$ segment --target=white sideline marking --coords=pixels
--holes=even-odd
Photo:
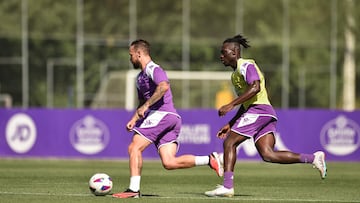
[[[181,199],[202,200],[212,200],[217,199],[223,201],[237,201],[241,200],[246,201],[259,201],[280,202],[319,202],[319,201],[323,202],[352,203],[359,203],[360,201],[337,200],[311,199],[279,199],[261,198],[231,197],[233,198],[212,197],[191,197],[171,196],[173,197],[167,196],[146,196],[141,198],[148,199],[146,198],[153,199]],[[28,195],[49,196],[79,196],[77,197],[94,196],[94,198],[96,198],[95,196],[89,193],[90,194],[68,194],[48,193],[24,192],[20,193],[14,192],[0,191],[0,194],[7,195]]]

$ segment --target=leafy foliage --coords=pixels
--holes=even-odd
[[[236,34],[241,23],[243,34],[250,40],[251,48],[244,51],[243,56],[255,59],[266,75],[268,87],[273,104],[277,107],[281,106],[282,72],[284,40],[284,7],[289,6],[289,17],[290,91],[290,107],[299,107],[299,94],[305,90],[305,107],[324,108],[329,107],[330,82],[329,72],[331,52],[331,20],[334,14],[330,0],[305,0],[301,1],[291,0],[232,0],[214,1],[189,0],[190,70],[224,70],[219,60],[219,48],[223,40]],[[90,105],[94,95],[98,90],[101,80],[101,64],[108,63],[108,71],[129,69],[127,46],[132,37],[144,38],[151,42],[153,59],[169,70],[182,70],[183,32],[184,27],[183,18],[183,0],[162,0],[154,1],[140,0],[132,1],[136,7],[136,36],[130,36],[131,9],[129,0],[83,0],[84,52],[86,106]],[[46,106],[46,63],[50,58],[76,58],[77,10],[78,1],[72,0],[53,1],[43,0],[27,0],[28,6],[29,66],[30,80],[30,106]],[[0,1],[0,46],[0,58],[21,56],[21,41],[22,31],[21,27],[22,9],[22,0]],[[71,107],[74,95],[67,90],[76,90],[75,67],[57,65],[55,96],[57,102],[55,107]],[[16,106],[20,106],[22,101],[21,92],[21,65],[0,63],[0,93],[10,93]],[[341,90],[344,46],[343,34],[346,10],[345,1],[335,1],[337,16],[337,60],[338,90]],[[306,82],[304,86],[300,86],[299,73],[305,73]],[[354,10],[360,10],[360,1],[354,1]],[[354,19],[359,23],[360,13],[354,12]],[[359,37],[359,29],[356,25],[354,32]],[[360,83],[357,82],[357,94],[359,95]],[[360,55],[360,50],[356,48],[356,56]],[[359,63],[360,57],[356,57],[356,63]],[[359,70],[355,73],[359,79]],[[193,87],[192,91],[201,91]],[[336,104],[341,104],[340,98]],[[69,76],[61,79],[62,75]]]

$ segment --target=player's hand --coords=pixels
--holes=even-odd
[[[230,129],[231,129],[229,124],[227,124],[224,126],[218,131],[217,136],[217,137],[221,139],[225,139],[230,131]]]
[[[131,132],[133,129],[135,125],[135,122],[137,121],[131,120],[127,123],[126,127],[127,131]]]
[[[234,106],[230,104],[229,104],[222,106],[218,111],[218,115],[221,117],[227,115],[225,114],[232,110]]]
[[[145,113],[148,109],[148,106],[144,104],[145,105],[143,105],[137,109],[137,116],[140,118],[144,118],[145,117]]]

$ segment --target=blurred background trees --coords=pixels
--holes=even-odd
[[[360,14],[353,11],[360,10],[360,1],[350,0],[343,1],[331,0],[225,0],[221,1],[211,0],[159,0],[155,1],[137,0],[65,0],[59,1],[37,0],[1,0],[0,5],[0,94],[12,95],[13,106],[23,106],[22,80],[23,26],[23,6],[25,1],[27,6],[28,66],[29,71],[28,94],[28,107],[46,107],[48,90],[47,77],[49,63],[54,65],[53,93],[54,97],[53,106],[61,108],[77,106],[77,73],[76,64],[79,22],[78,7],[80,1],[83,7],[81,15],[83,28],[84,100],[80,102],[82,107],[90,107],[106,75],[114,71],[125,71],[133,68],[129,64],[128,43],[135,38],[146,38],[152,45],[153,59],[167,70],[214,71],[229,71],[219,61],[219,49],[223,40],[238,33],[244,34],[249,40],[252,47],[244,51],[243,56],[247,58],[254,58],[265,73],[270,97],[275,107],[282,108],[342,108],[345,103],[342,97],[350,88],[343,88],[347,79],[343,73],[345,66],[344,61],[349,49],[344,33],[347,28],[353,36],[353,55],[352,60],[354,67],[352,71],[355,102],[353,108],[359,107],[359,69],[355,65],[359,64],[360,52],[356,45],[360,38],[358,26],[347,26],[347,14],[351,14],[354,24],[360,20]],[[189,108],[210,108],[215,106],[200,106],[195,102],[190,102]],[[190,91],[202,91],[195,87]]]

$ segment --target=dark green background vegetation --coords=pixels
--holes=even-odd
[[[329,72],[331,51],[331,0],[289,0],[290,68],[290,107],[298,108],[299,94],[299,70],[305,70],[306,82],[306,108],[329,108]],[[76,58],[76,0],[51,1],[47,0],[28,0],[29,32],[29,107],[46,107],[46,61],[51,58]],[[84,56],[86,101],[84,106],[89,106],[100,85],[99,64],[107,60],[121,61],[121,65],[109,68],[111,70],[129,70],[128,62],[129,24],[129,0],[84,0],[84,35],[85,39]],[[265,73],[270,97],[275,107],[281,107],[281,84],[283,56],[283,0],[242,0],[243,17],[242,32],[250,41],[252,47],[244,52],[244,57],[254,58]],[[190,0],[190,70],[219,71],[226,70],[219,61],[219,48],[223,40],[236,34],[235,13],[236,0]],[[168,70],[182,70],[182,37],[183,30],[182,18],[183,0],[137,0],[137,37],[147,39],[153,46],[152,53],[154,60]],[[21,0],[0,0],[0,57],[21,57]],[[76,69],[70,65],[55,69],[55,107],[72,107],[73,101],[71,95],[76,94]],[[14,106],[21,106],[21,65],[0,64],[0,93],[9,93],[13,98]],[[341,109],[342,101],[342,77],[344,53],[344,33],[346,6],[344,1],[338,0],[337,4],[337,97],[336,106]],[[359,25],[355,29],[357,44],[360,44]],[[360,22],[360,12],[353,12],[356,22]],[[360,1],[355,1],[354,11],[360,10]],[[357,81],[357,94],[359,98],[360,84]],[[359,81],[359,67],[355,75]],[[359,48],[356,48],[356,56],[360,55]],[[360,63],[360,57],[356,57],[356,64]],[[356,106],[360,106],[358,98]],[[192,91],[197,91],[195,87]]]

